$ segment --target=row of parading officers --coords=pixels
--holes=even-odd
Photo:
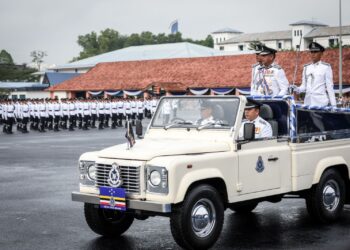
[[[0,101],[0,116],[5,120],[9,117],[21,118],[26,117],[42,117],[57,116],[64,117],[62,116],[80,115],[82,116],[95,114],[98,116],[101,114],[121,114],[125,116],[136,114],[140,114],[146,112],[152,114],[155,112],[159,100],[155,98],[151,100],[144,100],[140,99],[136,100],[120,99],[107,99],[97,100],[93,99],[79,100],[75,100],[61,99],[61,102],[52,99],[28,100],[19,100],[15,102],[10,100],[6,101]]]

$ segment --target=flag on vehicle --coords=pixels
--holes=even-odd
[[[132,148],[135,143],[136,143],[133,130],[132,126],[129,120],[127,120],[127,130],[125,136],[128,141],[130,149],[131,148]]]
[[[176,34],[178,31],[178,20],[174,20],[176,21],[173,21],[170,25],[171,34]]]

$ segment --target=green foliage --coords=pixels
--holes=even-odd
[[[256,46],[258,45],[262,45],[264,44],[260,41],[256,40],[257,41],[253,41],[249,43],[248,49],[251,50],[255,50]]]
[[[32,57],[32,62],[36,63],[37,67],[37,68],[40,72],[40,67],[43,61],[43,59],[46,55],[47,57],[47,53],[43,51],[37,50],[30,52],[30,56]]]
[[[0,64],[9,64],[13,65],[14,63],[11,55],[5,50],[1,50],[0,55]]]
[[[29,68],[24,65],[20,65],[0,64],[0,81],[9,81],[20,82],[22,81],[27,82],[31,82],[38,81],[39,76],[34,76],[31,74],[37,71],[37,70],[33,68]]]
[[[85,35],[80,35],[77,42],[83,49],[79,54],[79,56],[72,59],[72,61],[75,61],[90,57],[104,53],[127,47],[132,46],[145,45],[158,44],[171,43],[186,42],[190,42],[209,47],[213,48],[213,40],[210,35],[204,40],[198,40],[194,41],[191,39],[183,39],[181,33],[171,34],[167,35],[164,33],[160,33],[156,35],[151,32],[147,31],[143,32],[140,34],[134,33],[129,36],[121,35],[120,36],[119,32],[112,29],[108,29],[101,31],[98,36],[95,31]]]

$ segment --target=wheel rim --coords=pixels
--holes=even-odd
[[[337,209],[339,203],[340,197],[340,190],[339,186],[337,182],[333,180],[329,180],[325,185],[323,189],[323,203],[325,207],[328,211],[333,211]]]
[[[216,211],[214,205],[210,200],[206,199],[200,199],[193,207],[191,215],[191,219],[192,227],[193,230],[196,235],[197,236],[202,238],[207,236],[212,232],[215,225],[216,219]]]

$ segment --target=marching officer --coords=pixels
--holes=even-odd
[[[21,129],[22,133],[28,133],[27,125],[29,120],[30,114],[29,115],[30,110],[30,106],[29,106],[28,102],[24,101],[21,106],[20,108],[21,110],[22,122]]]
[[[261,46],[261,51],[259,54],[259,60],[261,60],[261,66],[257,65],[257,72],[253,79],[251,89],[251,95],[258,95],[279,96],[288,94],[289,83],[286,77],[284,70],[278,65],[274,63],[275,58],[277,51],[264,45]]]
[[[91,102],[91,128],[96,128],[97,112],[97,101],[94,99],[92,99]]]
[[[62,115],[61,103],[57,100],[54,103],[54,131],[57,132],[59,131],[59,125]]]
[[[82,129],[84,130],[88,130],[89,122],[91,118],[91,106],[89,102],[89,100],[83,100],[83,125]]]
[[[312,62],[308,64],[304,65],[302,76],[302,84],[298,87],[294,87],[295,92],[300,93],[305,92],[304,104],[314,106],[336,106],[336,102],[335,95],[333,87],[333,74],[332,69],[330,64],[321,61],[325,48],[317,42],[312,42],[309,46],[310,55]]]
[[[112,123],[111,127],[112,129],[116,129],[117,125],[118,111],[118,104],[117,99],[112,99],[111,107],[112,113]]]

